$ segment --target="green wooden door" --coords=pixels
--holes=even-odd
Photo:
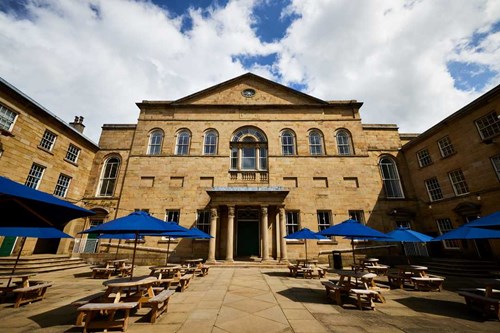
[[[8,236],[10,237],[5,237],[0,247],[0,257],[10,256],[12,252],[16,242],[17,237],[12,237]]]
[[[259,240],[259,229],[258,222],[243,221],[238,223],[237,248],[237,255],[240,256],[253,256],[251,255],[259,256],[260,251]]]

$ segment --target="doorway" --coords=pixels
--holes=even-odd
[[[237,256],[241,257],[260,256],[260,246],[259,223],[259,209],[239,209],[237,212],[237,237],[236,241],[237,249]]]

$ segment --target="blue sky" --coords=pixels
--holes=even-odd
[[[364,102],[361,114],[364,123],[387,123],[399,125],[401,132],[421,132],[500,83],[500,1],[490,0],[369,0],[218,0],[214,1],[148,0],[2,0],[0,6],[0,76],[69,123],[77,115],[85,116],[86,134],[97,143],[101,126],[105,123],[136,123],[138,111],[134,103],[146,99],[177,99],[247,72],[252,72],[316,97],[327,100],[355,99]]]

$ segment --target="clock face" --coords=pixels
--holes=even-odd
[[[242,91],[242,95],[245,97],[250,98],[248,97],[253,97],[255,95],[256,91],[253,89],[246,89]]]

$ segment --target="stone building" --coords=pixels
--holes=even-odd
[[[174,251],[172,260],[194,256],[206,258],[209,262],[242,259],[283,262],[305,256],[304,240],[284,240],[284,236],[305,227],[317,231],[352,217],[384,233],[402,225],[434,236],[472,219],[499,210],[499,150],[498,87],[487,93],[420,135],[399,133],[397,124],[363,124],[360,113],[362,103],[355,100],[329,101],[316,98],[252,74],[248,73],[174,101],[143,101],[138,104],[139,116],[136,124],[104,124],[98,146],[84,136],[82,118],[77,116],[74,122],[67,124],[8,83],[0,79],[0,175],[61,197],[97,212],[93,217],[73,221],[63,229],[76,239],[58,241],[55,245],[39,239],[26,244],[24,254],[80,252],[82,256],[100,256],[93,252],[131,251],[133,245],[126,241],[97,240],[95,235],[79,235],[81,230],[128,214],[136,210],[144,210],[163,220],[175,221],[188,228],[194,226],[214,236],[211,240],[174,239],[146,236],[138,248],[139,263],[154,263],[164,258],[168,248]],[[498,241],[452,242],[434,243],[428,247],[432,255],[481,257],[500,256]],[[307,242],[309,257],[316,257],[319,252],[350,248],[350,241],[336,237],[327,240]],[[427,254],[425,248],[409,245],[406,250],[416,254]]]
[[[82,117],[75,117],[74,122],[68,124],[6,81],[0,78],[0,175],[17,182],[54,195],[71,202],[82,205],[81,200],[83,196],[94,157],[99,147],[89,139],[83,135],[84,126]],[[67,239],[38,239],[29,238],[23,248],[23,254],[42,253],[71,253],[73,242]],[[0,248],[0,255],[7,256],[16,252],[17,237],[5,237]],[[73,228],[79,223],[75,221],[59,228],[72,235],[79,231]]]
[[[500,120],[499,116],[500,102],[500,85],[499,85],[438,123],[402,147],[402,151],[411,175],[421,217],[418,222],[418,228],[423,232],[435,235],[441,234],[478,218],[500,210]],[[440,243],[431,244],[433,253],[438,256],[473,257],[490,258],[500,256],[500,240],[486,240],[464,241],[453,240]]]
[[[396,125],[363,124],[359,113],[362,103],[355,100],[339,101],[325,101],[305,94],[249,73],[174,101],[143,101],[137,104],[140,111],[137,125],[104,125],[85,196],[87,207],[99,213],[89,221],[94,225],[141,209],[158,218],[177,222],[186,227],[195,226],[215,237],[210,240],[177,240],[172,244],[177,257],[202,256],[211,261],[220,260],[231,261],[235,258],[253,258],[264,261],[272,260],[283,261],[304,256],[304,242],[300,240],[284,240],[284,236],[305,227],[317,231],[352,217],[386,233],[397,225],[397,218],[411,224],[418,215],[414,192],[406,165],[400,150],[403,144],[415,136],[400,134]],[[350,247],[349,241],[338,237],[331,240],[308,242],[309,253],[316,257],[319,251]],[[167,240],[160,237],[146,237],[137,255],[144,256],[166,246]]]

